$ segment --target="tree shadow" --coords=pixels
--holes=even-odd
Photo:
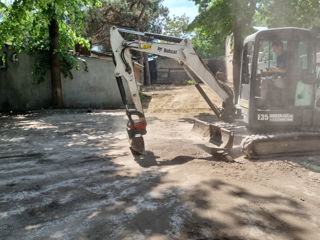
[[[211,148],[208,153],[212,154],[212,157],[197,157],[197,158],[190,156],[177,156],[171,159],[163,160],[162,160],[160,156],[156,156],[152,151],[147,151],[143,154],[141,155],[133,154],[134,159],[141,167],[146,168],[157,166],[161,167],[162,166],[179,165],[184,164],[191,161],[195,159],[209,161],[211,161],[233,163],[242,164],[233,160],[233,158],[231,155],[224,151],[219,150],[213,151]],[[206,148],[205,144],[204,146],[203,144],[204,148]],[[201,145],[196,145],[199,146]]]
[[[270,239],[276,239],[284,237],[286,239],[302,240],[304,235],[307,230],[300,226],[291,222],[287,221],[287,216],[296,217],[305,222],[311,219],[305,212],[304,206],[292,199],[278,194],[262,194],[253,193],[247,188],[219,180],[212,180],[207,182],[201,182],[186,194],[185,198],[192,209],[194,209],[192,218],[186,219],[184,227],[184,232],[189,239]],[[211,197],[216,195],[225,195],[226,201],[230,203],[230,207],[222,209],[224,203],[217,201],[211,201]],[[248,235],[234,235],[231,228],[250,228]],[[212,218],[202,217],[194,212],[203,210],[212,211]],[[219,212],[220,218],[215,219],[215,212]],[[231,221],[221,222],[221,219],[231,219]],[[213,203],[219,205],[214,207]],[[199,200],[202,204],[198,205]]]
[[[276,194],[269,195],[257,194],[243,187],[217,180],[200,183],[187,189],[175,185],[164,178],[168,173],[160,168],[149,168],[153,166],[166,166],[183,164],[193,160],[192,156],[178,156],[169,160],[157,161],[158,157],[152,152],[148,152],[144,159],[135,159],[142,168],[137,171],[126,165],[130,159],[130,153],[121,146],[122,141],[126,143],[126,135],[116,127],[123,126],[126,121],[123,114],[68,113],[62,114],[51,113],[37,115],[23,118],[11,118],[6,121],[1,121],[0,154],[0,170],[1,174],[0,187],[0,221],[0,239],[25,239],[26,237],[44,239],[52,238],[69,239],[117,239],[149,237],[164,237],[170,239],[250,239],[232,232],[233,226],[220,218],[203,216],[198,210],[215,211],[214,194],[224,194],[229,198],[246,200],[247,204],[230,205],[223,213],[239,226],[251,226],[267,234],[273,230],[279,235],[298,240],[305,230],[287,222],[282,217],[297,214],[306,222],[309,218],[301,213],[305,210],[298,202]],[[265,208],[262,204],[270,204],[279,205],[276,211]],[[208,161],[224,161],[218,158],[199,158]]]
[[[187,190],[182,190],[177,187],[171,187],[162,192],[160,197],[153,197],[149,194],[145,195],[143,191],[141,197],[149,200],[144,203],[145,209],[134,216],[126,226],[126,230],[117,235],[120,240],[129,237],[136,238],[165,236],[170,239],[216,239],[233,240],[278,238],[302,240],[307,229],[299,225],[286,220],[288,216],[298,218],[302,221],[309,221],[310,217],[306,214],[303,206],[296,201],[278,194],[259,194],[251,192],[248,188],[242,187],[219,180],[199,182],[197,185]],[[119,212],[123,210],[122,208],[130,208],[128,201],[126,204],[115,208],[113,212]],[[226,201],[215,200],[211,198],[218,195],[225,195]],[[97,228],[88,232],[85,236],[90,236]],[[239,230],[244,228],[248,228],[247,233]],[[208,212],[210,216],[203,215],[203,212]],[[99,223],[99,228],[102,228],[103,223]]]
[[[120,131],[118,126],[124,126],[126,121],[123,113],[109,112],[89,113],[85,111],[73,110],[40,111],[34,114],[7,116],[0,119],[0,170],[1,174],[0,187],[0,217],[2,224],[0,234],[0,239],[22,239],[26,236],[48,239],[54,233],[67,231],[60,238],[70,237],[79,234],[74,229],[91,214],[97,209],[115,204],[128,196],[131,192],[126,192],[126,187],[131,187],[130,182],[138,182],[148,178],[155,179],[160,177],[159,173],[143,172],[135,176],[126,176],[127,171],[123,165],[115,162],[114,159],[130,157],[129,152],[117,144],[122,141],[126,141],[126,134]],[[150,192],[151,184],[145,190]]]
[[[169,160],[165,160],[157,161],[157,159],[160,159],[160,156],[158,156],[154,155],[154,153],[150,151],[146,151],[143,155],[134,155],[134,160],[142,167],[147,168],[155,166],[156,166],[177,165],[186,163],[194,159],[193,157],[187,156],[178,156],[174,158]]]

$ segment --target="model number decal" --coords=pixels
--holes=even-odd
[[[257,120],[262,121],[280,122],[291,122],[295,119],[294,118],[293,114],[286,113],[282,113],[278,114],[279,113],[263,114],[259,114],[261,113],[257,114]]]
[[[281,114],[269,114],[269,117],[270,121],[281,122],[291,122],[295,119],[294,118],[293,114],[285,113]]]
[[[257,120],[262,121],[268,121],[269,119],[269,115],[267,114],[257,114]]]

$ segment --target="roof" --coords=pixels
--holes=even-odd
[[[299,34],[304,32],[306,34],[311,34],[311,32],[309,29],[292,27],[285,27],[281,28],[275,28],[264,30],[262,30],[258,31],[251,35],[245,38],[244,43],[255,41],[256,38],[260,38],[264,36],[270,36],[271,38],[274,36],[280,37],[283,36],[290,36],[295,33]]]

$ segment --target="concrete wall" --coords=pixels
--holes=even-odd
[[[94,108],[117,108],[123,105],[122,104],[121,99],[114,74],[114,65],[111,58],[83,57],[79,57],[87,62],[88,72],[84,71],[83,64],[80,59],[80,71],[73,70],[73,79],[66,78],[62,78],[63,99],[65,107],[72,108],[85,108],[89,107]]]
[[[47,80],[39,84],[33,82],[32,75],[31,75],[34,58],[27,55],[23,53],[18,54],[18,62],[12,62],[12,57],[15,52],[11,51],[6,51],[8,54],[7,65],[7,69],[0,69],[0,111],[4,111],[15,110],[21,111],[31,109],[37,109],[50,106],[51,100],[51,82]]]
[[[80,59],[80,71],[73,70],[73,79],[65,78],[62,75],[62,83],[63,99],[65,107],[72,108],[118,108],[123,105],[115,79],[113,75],[114,69],[114,65],[111,58],[83,57],[79,57],[87,62],[89,72],[85,72],[82,61]],[[39,84],[34,82],[31,75],[34,58],[23,53],[19,53],[17,62],[12,61],[11,57],[14,52],[10,50],[5,50],[8,54],[7,69],[0,69],[0,111],[9,111],[7,110],[20,111],[44,108],[51,106],[51,83],[49,74],[48,72],[45,81]]]

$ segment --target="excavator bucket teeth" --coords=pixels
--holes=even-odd
[[[194,120],[194,123],[192,131],[196,132],[198,134],[203,137],[208,138],[209,142],[213,144],[216,148],[223,149],[227,149],[232,148],[233,144],[234,137],[234,133],[231,131],[209,123],[199,120]]]
[[[145,152],[145,146],[143,136],[136,136],[130,139],[130,148],[131,150],[134,155],[143,155]]]

